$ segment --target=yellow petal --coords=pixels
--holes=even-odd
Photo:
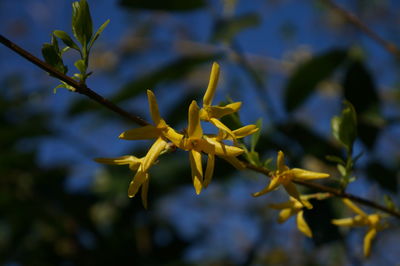
[[[201,191],[203,186],[202,183],[203,174],[202,170],[201,153],[195,150],[190,150],[189,153],[190,162],[192,175],[193,182],[196,193],[196,194],[200,194]]]
[[[214,169],[215,161],[215,155],[213,154],[208,154],[207,164],[205,176],[204,181],[204,187],[207,187],[211,181]]]
[[[216,118],[218,119],[223,117],[224,116],[237,112],[240,108],[242,103],[240,102],[233,102],[235,103],[231,103],[224,106],[208,106],[201,110],[201,119],[203,120],[207,120],[211,118]]]
[[[212,118],[211,117],[210,122],[214,125],[219,129],[224,131],[234,140],[236,140],[236,138],[234,134],[230,129],[217,119],[216,118]]]
[[[287,168],[285,165],[284,158],[284,153],[281,151],[278,152],[277,161],[277,170],[281,172],[286,171],[286,167]]]
[[[223,143],[211,138],[204,138],[206,139],[201,139],[198,144],[202,151],[203,151],[208,154],[215,154],[222,157],[224,156],[231,157],[235,157],[243,153],[245,151],[244,150],[238,147],[226,145]]]
[[[218,63],[214,62],[212,66],[209,83],[207,89],[203,98],[203,104],[204,106],[211,105],[216,89],[219,77],[220,70],[219,67]]]
[[[223,159],[229,163],[237,169],[240,170],[242,170],[246,168],[245,164],[241,161],[235,157],[229,156],[218,156]]]
[[[299,211],[301,212],[298,212],[296,222],[297,220],[297,225],[298,229],[308,237],[312,238],[312,233],[310,229],[303,216],[303,211]]]
[[[357,226],[363,226],[367,225],[366,220],[361,216],[354,216],[356,217],[337,219],[333,219],[331,222],[336,225],[339,226],[348,226],[352,227]]]
[[[141,197],[143,206],[146,210],[148,207],[148,194],[149,182],[149,178],[147,178],[145,182],[143,184],[141,188]]]
[[[251,194],[255,197],[257,197],[263,195],[272,191],[276,189],[281,183],[279,180],[279,178],[271,178],[271,180],[269,184],[262,190],[258,192]]]
[[[373,228],[370,228],[364,238],[364,244],[363,246],[364,254],[367,258],[368,257],[370,256],[371,250],[372,241],[375,237],[377,233],[377,232],[376,228],[372,227]]]
[[[268,205],[270,208],[279,210],[280,209],[289,209],[293,208],[294,204],[293,202],[289,201],[287,202],[271,204]]]
[[[283,209],[279,214],[278,219],[278,223],[282,223],[289,219],[292,215],[294,215],[297,211],[292,210],[294,209],[286,208],[288,209]]]
[[[135,196],[138,191],[140,187],[148,178],[148,174],[140,169],[139,170],[136,174],[133,179],[130,183],[128,190],[128,197],[132,198],[133,197]]]
[[[344,199],[342,200],[345,205],[346,205],[353,211],[357,214],[364,217],[365,217],[369,216],[351,201],[352,200],[346,199]]]
[[[155,162],[159,155],[165,148],[167,144],[167,142],[161,138],[158,138],[151,147],[147,153],[145,157],[143,162],[143,166],[142,170],[146,172],[148,171],[148,170],[154,162]]]
[[[129,164],[130,169],[135,171],[136,170],[137,170],[142,160],[134,156],[129,155],[125,155],[127,156],[123,156],[114,158],[98,158],[94,159],[96,162],[105,164],[114,165],[124,165]]]
[[[156,98],[154,94],[151,90],[147,90],[148,101],[151,114],[152,120],[153,120],[155,125],[157,125],[160,123],[161,119]]]
[[[256,125],[249,125],[242,127],[233,131],[234,134],[236,138],[242,138],[252,134],[258,131],[259,130]]]
[[[185,136],[177,132],[172,128],[170,127],[168,127],[162,131],[164,136],[178,147],[182,149],[183,149],[184,141],[183,141]]]
[[[151,125],[146,125],[148,126],[145,126],[129,130],[126,131],[120,134],[119,138],[127,140],[136,140],[149,139],[153,139],[159,137],[161,133],[160,130],[155,127]]]
[[[294,168],[289,170],[291,174],[292,173],[294,177],[295,178],[301,180],[312,180],[317,179],[326,178],[330,176],[329,174],[316,172],[306,170],[297,168]]]
[[[284,184],[284,187],[288,194],[292,197],[296,199],[296,200],[300,202],[305,206],[303,203],[303,202],[300,198],[300,196],[299,192],[298,192],[296,187],[293,183],[289,182],[286,184]]]
[[[197,105],[196,101],[192,101],[192,102],[189,107],[189,113],[188,130],[188,134],[189,138],[194,139],[198,139],[202,138],[203,133],[200,122],[199,109],[198,105]]]

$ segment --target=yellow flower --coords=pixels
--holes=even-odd
[[[364,254],[367,258],[371,252],[371,244],[377,233],[378,232],[388,227],[387,223],[382,222],[382,215],[378,213],[368,215],[358,207],[354,203],[348,199],[343,199],[343,203],[348,206],[351,210],[357,214],[356,216],[350,218],[334,219],[333,218],[332,223],[338,226],[350,226],[348,227],[365,226],[369,228],[364,238],[364,243],[363,248]]]
[[[145,157],[139,158],[132,156],[123,156],[115,158],[98,158],[94,160],[97,162],[106,164],[117,165],[129,165],[129,168],[133,171],[137,171],[135,175],[130,183],[128,190],[128,195],[130,198],[134,197],[137,193],[141,186],[141,195],[143,206],[147,209],[147,200],[149,181],[149,176],[148,171],[150,167],[156,160],[160,153],[164,150],[167,142],[160,138],[159,137],[149,150]]]
[[[297,214],[296,223],[297,221],[297,228],[304,234],[308,237],[312,238],[312,233],[309,227],[304,218],[303,213],[304,204],[305,202],[308,206],[313,207],[312,206],[308,201],[306,196],[301,196],[302,202],[301,202],[296,199],[292,197],[289,198],[291,199],[287,202],[276,204],[271,204],[268,206],[274,209],[281,210],[279,214],[278,221],[280,223],[282,223],[289,219],[292,216]]]
[[[236,102],[222,106],[215,106],[211,105],[214,97],[219,77],[220,70],[218,64],[214,62],[211,71],[209,83],[206,91],[203,98],[203,107],[200,111],[200,119],[206,121],[210,122],[214,125],[219,129],[224,131],[228,134],[234,139],[234,135],[231,130],[220,121],[218,119],[224,116],[238,111],[241,106],[241,102]]]
[[[306,203],[301,200],[300,195],[295,185],[292,181],[297,180],[313,180],[318,179],[325,178],[329,177],[329,174],[314,172],[302,169],[297,168],[289,169],[289,167],[284,164],[284,153],[279,150],[277,158],[277,170],[272,172],[271,180],[269,184],[262,190],[252,194],[256,197],[266,194],[276,189],[282,184],[288,194],[299,201],[302,202],[305,207],[309,207]]]
[[[215,155],[223,157],[233,158],[244,152],[243,149],[233,146],[226,145],[222,142],[215,139],[209,138],[204,134],[200,122],[200,111],[196,101],[192,101],[189,107],[189,114],[187,134],[180,143],[176,145],[183,150],[189,151],[189,155],[192,172],[192,178],[197,195],[201,192],[203,185],[206,187],[211,181],[215,163]],[[203,181],[203,174],[201,154],[203,152],[208,155],[207,165],[205,175]]]

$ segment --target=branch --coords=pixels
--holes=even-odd
[[[90,89],[86,85],[78,83],[78,82],[54,69],[49,65],[15,44],[0,34],[0,42],[40,68],[51,74],[75,88],[77,92],[87,96],[91,99],[101,104],[111,110],[139,125],[142,126],[148,125],[149,123],[137,116],[132,115],[123,109],[117,106],[105,98]],[[293,181],[296,183],[317,190],[330,193],[334,196],[342,198],[347,198],[359,203],[382,211],[392,215],[395,217],[400,219],[400,213],[396,211],[376,203],[351,194],[346,193],[336,189],[315,183],[302,181]],[[266,168],[257,166],[244,162],[247,169],[263,174],[269,177],[270,173]]]
[[[397,57],[400,57],[400,51],[396,45],[384,39],[366,25],[358,18],[353,14],[343,8],[335,3],[334,1],[330,0],[321,0],[321,1],[326,3],[327,5],[338,13],[346,19],[352,24],[362,31],[372,39],[374,40],[385,49],[390,53],[391,53]]]
[[[58,71],[51,66],[45,62],[36,57],[6,38],[0,34],[0,43],[1,43],[15,52],[26,59],[47,72],[58,79],[63,81],[76,89],[76,92],[87,96],[91,99],[99,103],[109,109],[117,113],[123,117],[128,119],[139,125],[144,126],[150,124],[138,116],[133,115],[121,108],[116,105],[89,88],[84,84],[80,83],[66,75]]]

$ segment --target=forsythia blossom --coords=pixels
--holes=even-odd
[[[215,161],[215,156],[219,156],[230,163],[238,169],[244,169],[244,164],[239,160],[236,157],[244,152],[242,148],[224,143],[225,140],[234,141],[235,145],[237,139],[242,138],[259,130],[255,125],[248,125],[232,131],[220,121],[218,119],[224,116],[238,111],[241,105],[240,102],[232,103],[225,106],[212,106],[211,103],[214,96],[219,74],[219,67],[217,63],[213,63],[209,84],[203,99],[203,108],[200,109],[195,100],[190,104],[188,114],[188,126],[184,133],[179,133],[171,127],[161,118],[157,102],[154,93],[147,89],[148,102],[152,119],[154,124],[141,127],[125,131],[119,137],[123,139],[130,140],[157,139],[144,157],[138,158],[130,155],[114,158],[99,158],[95,161],[102,163],[119,165],[128,164],[131,170],[136,172],[130,184],[128,191],[128,197],[134,197],[140,188],[142,188],[142,197],[143,205],[147,208],[147,194],[149,182],[149,169],[156,161],[159,155],[163,153],[169,149],[171,143],[178,148],[189,152],[189,159],[191,167],[192,177],[194,187],[197,194],[200,193],[203,187],[207,187],[211,180],[214,169]],[[212,123],[220,130],[217,135],[204,134],[201,125],[201,120]],[[203,175],[202,157],[202,153],[206,154],[208,158],[205,172]]]
[[[295,185],[292,181],[295,180],[311,180],[325,178],[329,177],[329,174],[323,173],[314,172],[302,169],[297,168],[289,169],[289,167],[284,164],[284,153],[279,150],[277,158],[277,170],[272,172],[271,179],[270,183],[262,190],[253,194],[254,197],[257,197],[273,191],[281,185],[284,187],[288,194],[302,203],[306,207],[311,208],[307,203],[302,201]]]
[[[332,220],[332,223],[338,226],[347,226],[351,227],[364,226],[368,227],[368,230],[364,238],[363,251],[365,256],[368,257],[371,252],[371,248],[372,240],[376,237],[377,232],[387,228],[388,224],[383,222],[382,219],[383,218],[382,214],[377,213],[368,215],[358,207],[354,203],[348,199],[343,199],[343,203],[349,207],[353,212],[357,214],[356,216],[349,218],[336,219]]]

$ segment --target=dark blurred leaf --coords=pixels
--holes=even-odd
[[[357,136],[357,117],[354,108],[350,102],[346,101],[345,102],[346,107],[342,110],[341,115],[333,117],[331,121],[332,132],[334,136],[339,142],[345,146],[348,151],[352,151],[353,144]]]
[[[352,103],[357,113],[360,114],[364,113],[366,111],[377,108],[379,100],[375,85],[371,74],[362,62],[356,61],[350,64],[345,75],[343,83],[344,95],[346,99]]]
[[[292,111],[301,105],[311,94],[316,88],[317,84],[327,78],[344,62],[347,57],[347,52],[343,50],[333,50],[314,57],[310,60],[304,63],[297,68],[289,79],[289,80],[286,86],[284,100],[285,106],[288,111]]]
[[[112,102],[118,103],[122,101],[127,100],[145,92],[148,89],[156,90],[160,85],[161,82],[169,83],[177,81],[183,78],[195,68],[202,64],[214,61],[220,56],[216,55],[197,55],[199,56],[182,57],[171,62],[146,75],[129,82],[120,89],[114,96],[110,98]],[[86,100],[81,100],[72,105],[70,109],[70,114],[75,114],[84,111],[101,108],[100,105],[95,104],[91,104]]]
[[[204,0],[183,0],[185,1],[179,0],[121,0],[120,5],[124,7],[138,9],[147,9],[151,10],[170,11],[191,11],[200,8],[204,7],[206,3]]]
[[[246,28],[258,26],[261,22],[259,14],[255,13],[248,14],[244,14],[239,16],[227,18],[222,18],[217,21],[215,26],[214,33],[212,39],[226,42],[230,43],[238,33],[246,29]]]
[[[376,161],[375,161],[368,164],[366,169],[368,178],[376,182],[383,188],[395,193],[397,192],[398,185],[397,172],[395,169],[391,169],[387,167]]]
[[[368,148],[372,150],[374,146],[377,138],[381,130],[381,127],[364,120],[361,117],[358,122],[358,127],[357,132],[358,130],[358,136],[361,140],[366,146]]]
[[[331,220],[335,218],[331,203],[331,201],[327,200],[322,201],[318,200],[312,200],[309,202],[313,205],[313,209],[309,210],[305,209],[304,212],[304,217],[311,229],[313,234],[313,239],[314,243],[318,246],[329,243],[333,241],[340,240],[342,239],[342,237],[338,230],[338,227],[332,224]]]

